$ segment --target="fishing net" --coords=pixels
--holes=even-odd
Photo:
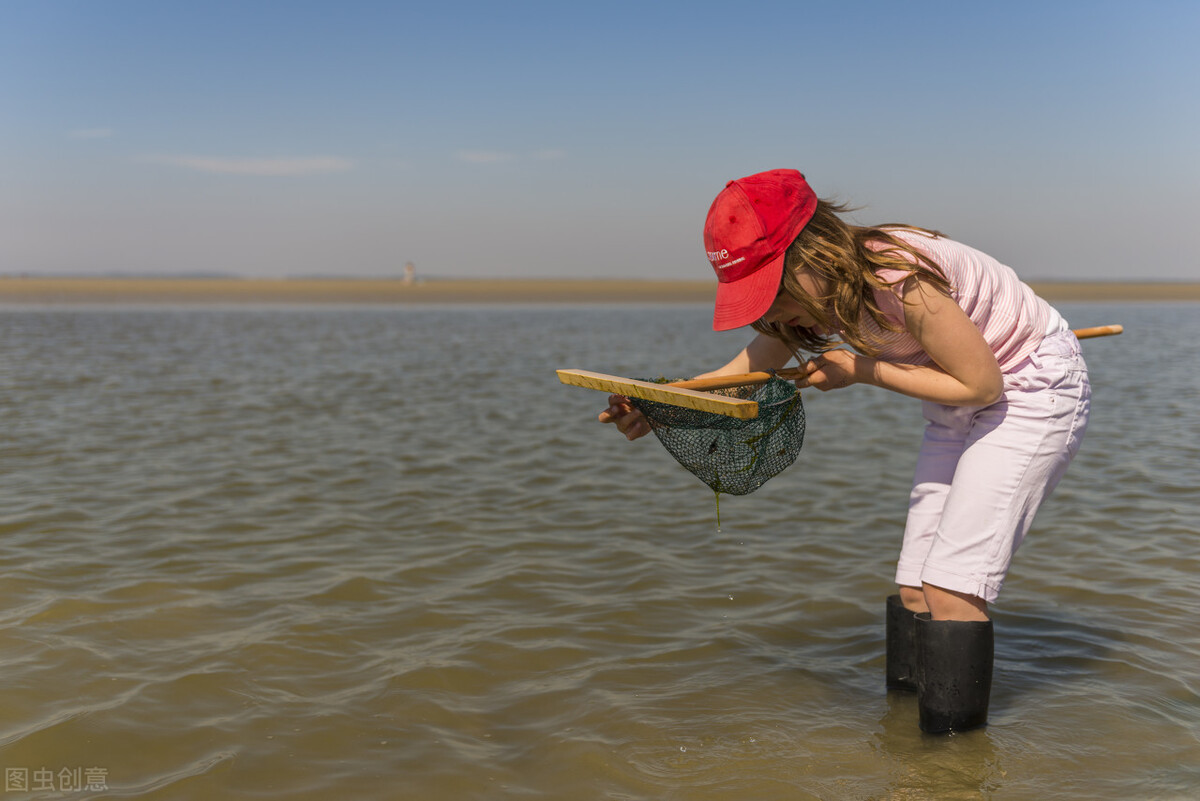
[[[793,383],[774,377],[764,384],[716,390],[712,393],[758,402],[758,417],[742,419],[631,397],[630,403],[643,413],[660,442],[679,463],[719,494],[742,495],[752,492],[793,463],[802,446],[805,429],[805,415],[799,392]]]

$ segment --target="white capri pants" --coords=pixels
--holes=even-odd
[[[904,537],[896,575],[898,585],[920,587],[923,583],[976,596],[990,603],[996,601],[1013,556],[1029,529],[1038,508],[1055,487],[1078,450],[1087,425],[1090,405],[1090,385],[1077,338],[1068,330],[1047,336],[1036,351],[1004,376],[1004,391],[1000,400],[986,407],[955,407],[925,402],[923,411],[928,422],[917,464]]]

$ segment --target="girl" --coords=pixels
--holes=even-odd
[[[707,376],[779,369],[802,351],[817,354],[803,363],[808,373],[796,385],[829,391],[864,382],[922,400],[928,424],[918,459],[896,579],[900,591],[887,604],[887,674],[889,688],[917,690],[921,729],[928,731],[964,730],[985,724],[992,666],[992,631],[987,606],[996,600],[1013,555],[1031,525],[1035,511],[1057,483],[1079,447],[1088,419],[1090,389],[1078,342],[1061,316],[1007,268],[987,255],[930,230],[900,225],[865,227],[848,224],[838,216],[845,208],[817,198],[799,171],[773,170],[730,182],[711,205],[705,227],[705,248],[718,280],[714,318],[716,331],[751,325],[758,335],[727,364]],[[649,433],[649,423],[622,396],[614,395],[599,420],[614,424],[630,441]]]

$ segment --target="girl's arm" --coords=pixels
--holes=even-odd
[[[727,364],[717,370],[695,377],[707,377],[769,370],[783,367],[792,357],[792,351],[780,341],[760,333]],[[650,433],[650,427],[641,412],[634,409],[625,396],[611,395],[609,399],[609,407],[598,415],[599,422],[616,424],[618,430],[631,441]]]
[[[919,399],[952,406],[983,406],[997,401],[1003,390],[1002,374],[994,355],[974,323],[949,295],[913,276],[905,284],[904,308],[906,328],[931,358],[936,366],[897,364],[856,354],[847,350],[830,351],[808,362],[810,374],[796,383],[826,390],[847,386],[853,383],[868,383]]]
[[[735,375],[752,372],[775,370],[781,368],[792,359],[793,353],[782,341],[760,333],[727,364],[716,370],[696,376],[698,378],[726,375]]]

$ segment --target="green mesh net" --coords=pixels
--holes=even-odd
[[[630,399],[631,404],[643,413],[660,442],[679,463],[719,494],[742,495],[750,493],[793,463],[801,449],[805,430],[805,415],[799,392],[791,382],[772,377],[766,384],[717,390],[713,393],[758,402],[758,417],[746,420],[635,398]]]

